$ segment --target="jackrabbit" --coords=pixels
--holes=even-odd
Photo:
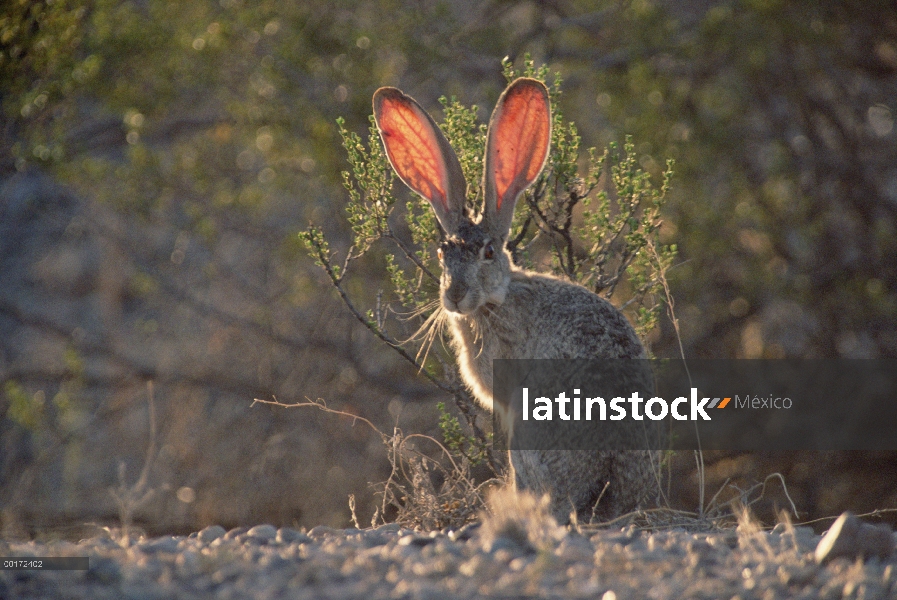
[[[547,159],[551,134],[551,115],[547,88],[536,79],[520,78],[511,83],[501,96],[490,119],[483,182],[484,206],[481,216],[469,215],[465,206],[466,183],[457,157],[433,119],[411,98],[395,88],[383,87],[373,97],[375,119],[390,162],[403,182],[430,202],[445,236],[437,252],[443,268],[441,280],[441,304],[447,315],[461,374],[476,400],[487,409],[500,411],[508,407],[493,406],[492,363],[496,359],[645,358],[645,352],[627,319],[609,302],[581,286],[550,275],[526,271],[514,265],[506,246],[517,197],[537,179]],[[511,450],[512,480],[517,489],[550,494],[553,515],[561,522],[567,522],[573,509],[582,517],[612,517],[637,507],[654,485],[653,453],[644,451]]]

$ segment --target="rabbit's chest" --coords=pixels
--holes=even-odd
[[[512,345],[511,340],[504,340],[497,337],[491,331],[484,335],[483,325],[476,320],[466,317],[457,317],[451,320],[452,337],[462,377],[478,397],[484,394],[491,395],[492,379],[492,360],[496,358],[508,358],[508,350]]]
[[[529,328],[519,323],[512,324],[498,311],[487,314],[489,318],[457,316],[451,320],[451,328],[454,346],[462,378],[480,402],[490,408],[492,401],[492,362],[496,359],[512,359],[535,358],[540,354],[539,341],[531,338]]]
[[[475,317],[459,316],[452,320],[452,333],[459,355],[466,355],[468,360],[476,364],[478,369],[491,371],[493,359],[517,359],[534,357],[534,351],[539,345],[539,340],[532,339],[528,326],[517,321],[513,323],[503,318],[501,313],[497,311]]]

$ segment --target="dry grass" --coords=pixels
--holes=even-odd
[[[352,418],[369,426],[382,440],[391,469],[387,480],[374,485],[380,503],[369,522],[372,527],[391,522],[422,531],[430,531],[450,527],[456,528],[478,520],[485,504],[487,491],[504,483],[497,478],[491,478],[483,482],[475,481],[470,462],[467,458],[451,451],[435,438],[420,434],[405,435],[399,427],[394,427],[392,434],[386,434],[368,419],[328,407],[323,400],[287,403],[257,399],[253,402],[290,408],[311,407],[328,413]],[[356,514],[354,497],[350,497],[350,510],[354,524],[358,526],[359,520]]]
[[[373,485],[378,500],[376,509],[370,520],[371,527],[393,522],[408,528],[424,531],[455,528],[481,520],[496,532],[494,536],[523,540],[531,537],[531,528],[550,530],[558,524],[545,525],[543,500],[528,494],[515,494],[503,479],[494,477],[480,483],[473,477],[469,460],[431,436],[416,434],[406,435],[397,425],[389,435],[365,418],[328,407],[323,400],[288,403],[256,399],[255,403],[267,404],[288,408],[310,407],[332,414],[351,418],[366,424],[382,441],[391,471],[386,480]],[[605,522],[583,524],[574,522],[571,527],[583,533],[628,526],[647,531],[679,529],[695,532],[729,531],[744,521],[743,513],[762,500],[772,484],[780,484],[791,509],[788,520],[799,517],[797,509],[789,494],[783,474],[774,473],[745,490],[726,480],[706,504],[694,512],[671,508],[665,499],[658,499],[664,506],[634,511]],[[359,528],[361,521],[356,513],[354,497],[349,497],[349,506],[352,522]]]
[[[380,517],[381,521],[390,507],[397,511],[395,521],[404,526],[425,531],[437,530],[447,527],[458,527],[477,520],[484,504],[486,492],[500,483],[496,478],[478,484],[472,477],[470,464],[465,458],[454,455],[442,444],[432,437],[416,434],[405,437],[399,430],[390,439],[388,458],[392,467],[390,478],[382,484],[382,509],[379,515],[375,514],[372,524]],[[422,451],[421,445],[433,445],[438,451],[435,457]]]
[[[157,429],[154,390],[153,381],[147,381],[147,397],[149,412],[149,442],[144,458],[144,462],[138,479],[131,485],[127,485],[126,468],[124,461],[119,462],[118,479],[119,485],[109,491],[115,501],[119,511],[120,527],[120,541],[126,545],[133,533],[132,529],[134,513],[147,504],[155,494],[155,489],[149,486],[149,474],[156,456],[157,440]]]
[[[692,532],[709,532],[731,530],[741,522],[743,510],[750,511],[751,507],[763,499],[770,482],[779,481],[784,489],[785,496],[791,501],[784,478],[779,472],[767,476],[764,480],[746,489],[739,488],[727,480],[713,496],[707,506],[697,511],[688,511],[665,506],[636,510],[606,522],[573,525],[582,533],[593,533],[597,531],[626,526],[631,526],[640,531],[658,531],[674,529],[682,529]],[[796,506],[791,502],[792,514],[797,515]],[[790,523],[790,514],[783,512],[787,517]]]

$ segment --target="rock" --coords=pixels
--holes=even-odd
[[[171,553],[178,551],[179,540],[177,538],[170,536],[166,536],[143,543],[139,544],[139,548],[146,553],[168,552]]]
[[[275,540],[277,536],[277,528],[269,524],[261,524],[253,527],[247,531],[245,535],[253,540],[266,542]]]
[[[398,542],[399,546],[412,546],[421,547],[426,546],[434,542],[435,538],[430,537],[417,534],[412,534],[401,537]]]
[[[469,540],[480,526],[480,523],[473,523],[462,526],[459,530],[453,530],[448,533],[448,537],[453,541],[464,541]]]
[[[311,529],[308,533],[309,537],[316,538],[338,535],[342,533],[338,530],[324,525],[320,525]]]
[[[820,541],[816,548],[815,555],[816,561],[821,564],[839,557],[854,559],[858,557],[868,558],[873,556],[885,558],[892,554],[894,547],[894,542],[890,528],[886,525],[875,525],[863,522],[851,512],[847,511],[840,516]]]
[[[205,528],[198,532],[197,536],[200,541],[207,544],[225,535],[226,531],[221,525],[213,525]]]
[[[278,529],[275,541],[282,544],[299,543],[309,543],[313,540],[308,535],[301,531],[287,527]]]
[[[361,539],[361,543],[364,548],[371,548],[386,545],[395,540],[395,537],[383,534],[375,530],[365,532]]]
[[[241,535],[245,534],[249,529],[245,527],[236,527],[226,532],[222,539],[229,540],[234,539]]]

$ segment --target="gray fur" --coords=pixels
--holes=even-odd
[[[447,316],[462,378],[478,402],[487,409],[506,415],[507,407],[494,405],[492,394],[492,360],[502,359],[645,358],[645,352],[628,320],[609,302],[581,286],[550,275],[523,270],[514,265],[505,245],[516,198],[494,198],[496,186],[487,164],[483,188],[486,194],[483,215],[471,220],[463,209],[465,197],[459,192],[448,199],[451,219],[443,218],[444,208],[436,211],[447,237],[439,249],[442,263],[441,302]],[[567,522],[572,511],[587,520],[594,514],[606,519],[636,508],[656,486],[654,452],[628,451],[515,450],[509,455],[514,487],[550,495],[552,512],[560,522]],[[493,129],[500,116],[506,94],[516,85],[545,88],[534,80],[521,79],[513,82],[501,97],[491,120],[487,156],[494,147]],[[437,128],[435,128],[445,168],[452,180],[457,180],[457,160]],[[378,96],[382,93],[394,98],[401,92],[390,88],[374,95],[375,116],[380,124]],[[401,96],[418,109],[413,99]],[[433,122],[428,116],[421,125]]]
[[[463,379],[479,403],[488,409],[505,413],[507,407],[492,405],[492,359],[645,358],[645,353],[630,324],[609,302],[580,286],[548,275],[525,271],[514,266],[506,252],[501,261],[475,261],[459,259],[457,252],[443,252],[442,304],[447,309],[454,347]],[[551,511],[560,522],[566,522],[574,508],[582,521],[593,517],[612,518],[637,507],[656,486],[654,453],[639,451],[513,450],[510,457],[514,485],[518,488],[551,495]],[[504,296],[504,302],[497,304],[483,302],[465,314],[450,310],[446,297],[450,285],[460,280],[470,286],[468,296],[478,298]],[[497,289],[489,285],[497,282]]]

